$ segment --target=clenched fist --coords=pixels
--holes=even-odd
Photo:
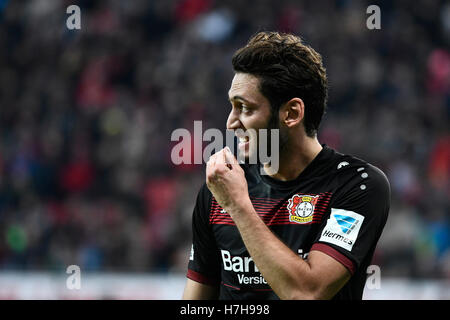
[[[248,187],[244,172],[237,160],[231,152],[229,148],[225,146],[225,148],[211,156],[207,163],[206,172],[206,184],[220,206],[228,212],[231,216],[241,208],[249,204],[250,200],[248,192]]]

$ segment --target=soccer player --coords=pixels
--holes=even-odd
[[[318,141],[317,132],[326,106],[327,96],[327,79],[320,55],[295,35],[272,32],[261,32],[252,37],[246,46],[234,53],[232,62],[235,73],[228,95],[232,106],[227,122],[229,130],[279,129],[279,170],[271,173],[267,164],[239,164],[229,149],[225,148],[211,156],[206,167],[206,183],[199,192],[193,215],[193,241],[183,299],[361,299],[366,279],[366,272],[387,219],[390,203],[390,187],[387,179],[381,170],[366,162],[352,156],[341,154]],[[259,136],[239,139],[239,151],[249,158],[257,149]],[[261,174],[261,167],[269,173]]]

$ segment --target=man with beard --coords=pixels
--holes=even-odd
[[[183,299],[361,299],[366,279],[366,271],[388,216],[390,201],[390,188],[386,177],[379,169],[360,159],[340,153],[318,142],[317,133],[327,102],[327,79],[320,55],[295,35],[275,32],[260,32],[251,38],[246,46],[238,50],[233,57],[232,62],[235,73],[228,96],[232,106],[227,122],[227,129],[239,132],[257,132],[261,129],[279,129],[279,169],[271,170],[270,163],[240,164],[227,147],[211,156],[206,167],[206,182],[199,192],[193,215],[193,241]],[[239,134],[239,152],[247,159],[257,152],[260,135],[245,135]]]

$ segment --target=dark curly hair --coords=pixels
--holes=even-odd
[[[246,45],[235,52],[232,59],[232,64],[235,72],[247,73],[256,76],[260,81],[260,91],[270,102],[273,115],[277,114],[280,107],[289,100],[296,97],[301,98],[305,105],[304,125],[307,136],[315,137],[326,108],[328,93],[328,87],[326,71],[322,63],[322,56],[309,46],[303,43],[302,39],[295,35],[276,32],[259,32],[251,38]]]

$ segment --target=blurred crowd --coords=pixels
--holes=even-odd
[[[203,127],[224,129],[229,107],[227,94],[233,74],[230,57],[257,31],[274,30],[296,33],[322,54],[330,83],[328,109],[318,139],[344,153],[351,153],[372,163],[387,173],[392,189],[392,204],[389,219],[372,262],[381,266],[382,275],[409,278],[450,278],[450,140],[449,127],[450,105],[450,3],[443,1],[378,1],[381,11],[381,30],[369,30],[366,25],[368,1],[345,0],[323,1],[308,0],[248,1],[231,0],[109,1],[0,1],[0,270],[64,270],[70,264],[80,265],[81,270],[131,272],[185,272],[191,241],[191,217],[197,192],[204,180],[204,165],[173,165],[170,156],[172,147],[171,134],[177,127],[192,130],[194,120],[202,120]],[[81,30],[68,30],[66,7],[75,3],[81,8]]]

